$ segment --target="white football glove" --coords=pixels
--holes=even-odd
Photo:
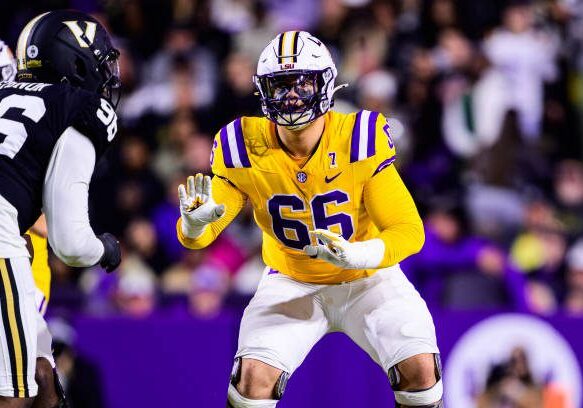
[[[197,238],[202,234],[207,224],[217,220],[225,213],[225,204],[217,205],[212,197],[212,189],[211,178],[198,172],[195,177],[191,176],[187,177],[187,188],[182,183],[178,188],[178,192],[180,203],[182,233],[189,238]]]
[[[359,242],[350,242],[346,240],[341,236],[330,231],[322,229],[318,229],[310,231],[310,235],[316,239],[316,243],[318,243],[318,239],[325,244],[309,245],[303,248],[304,252],[311,257],[322,259],[337,266],[347,269],[377,269],[381,263],[384,256],[385,247],[384,242],[380,239],[375,239]]]

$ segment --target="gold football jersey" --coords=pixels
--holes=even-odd
[[[377,270],[345,270],[322,260],[309,258],[301,249],[313,243],[308,232],[318,228],[327,229],[340,234],[349,241],[363,241],[379,237],[379,228],[408,221],[391,219],[392,204],[406,207],[405,213],[421,232],[421,245],[423,238],[421,222],[413,202],[392,164],[396,157],[386,118],[381,114],[364,110],[357,113],[347,114],[330,111],[325,115],[325,129],[316,149],[306,163],[293,159],[281,148],[274,123],[265,118],[243,117],[235,120],[220,130],[215,137],[211,159],[212,169],[215,175],[213,179],[213,197],[217,203],[225,203],[227,212],[224,217],[208,227],[200,238],[192,239],[182,236],[179,222],[177,230],[180,241],[187,247],[198,248],[208,245],[233,218],[247,199],[252,205],[256,222],[263,232],[263,244],[262,253],[265,264],[271,268],[301,281],[313,283],[338,283],[372,275]],[[396,263],[418,249],[406,250],[404,256],[392,242],[386,252],[384,266]],[[406,198],[395,203],[390,203],[391,195],[403,192],[390,190],[404,188]],[[378,203],[370,203],[367,195],[376,199]],[[374,188],[371,180],[379,179]],[[386,182],[379,178],[386,173]],[[413,246],[421,248],[416,241]]]

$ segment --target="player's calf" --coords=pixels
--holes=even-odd
[[[279,399],[282,397],[285,386],[289,377],[288,373],[255,359],[246,359],[237,358],[234,365],[229,386],[227,407],[236,408],[275,408]]]
[[[414,407],[423,408],[442,408],[443,404],[442,400],[443,388],[441,378],[441,364],[438,354],[419,354],[405,360],[390,368],[388,373],[391,386],[395,394],[396,406],[398,408]]]
[[[48,360],[44,358],[38,358],[37,361],[35,375],[35,381],[37,382],[39,391],[31,408],[67,408],[63,390],[59,382],[57,374],[52,367]]]

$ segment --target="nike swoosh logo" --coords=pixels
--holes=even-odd
[[[312,57],[316,58],[320,58],[321,56],[322,55],[318,55],[312,54]]]
[[[332,182],[335,179],[343,172],[341,170],[341,172],[330,178],[329,179],[326,175],[325,180],[325,182],[328,183]]]

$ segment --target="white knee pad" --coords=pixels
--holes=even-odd
[[[443,393],[443,386],[441,378],[434,386],[426,390],[420,391],[395,391],[395,400],[400,404],[407,406],[417,406],[421,407],[430,406],[441,400]]]
[[[228,394],[228,400],[231,407],[236,408],[275,408],[278,401],[270,399],[256,400],[249,399],[240,395],[235,386],[229,383]]]

